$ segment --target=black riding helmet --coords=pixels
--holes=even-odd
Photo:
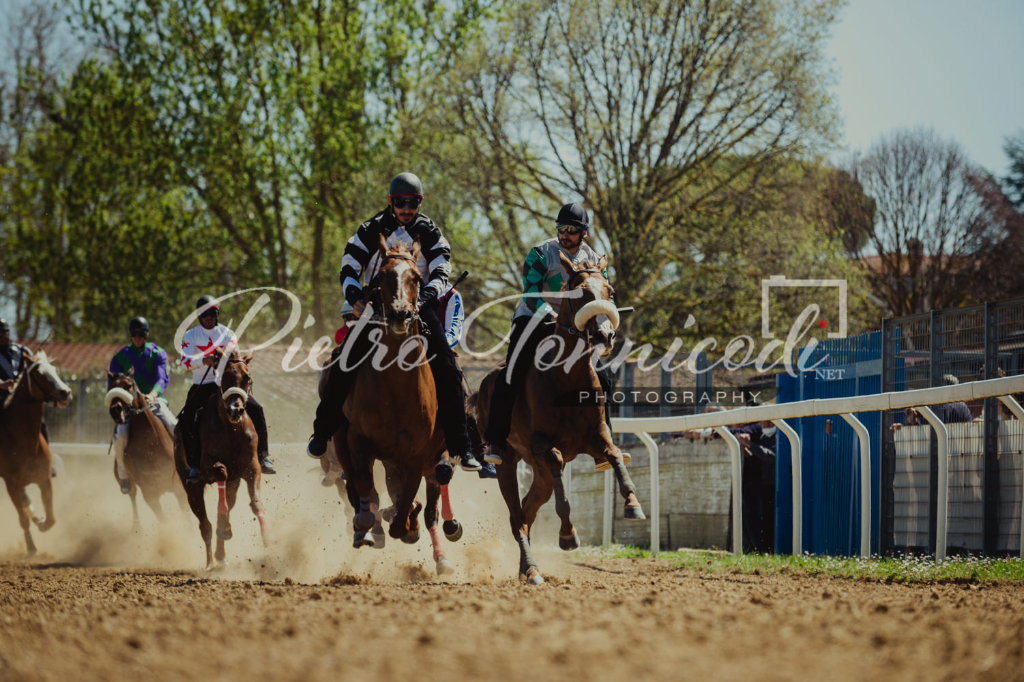
[[[150,326],[146,318],[140,316],[136,316],[131,319],[129,323],[129,332],[130,334],[138,330],[148,333],[150,330]]]
[[[220,310],[216,302],[216,298],[210,295],[205,295],[198,299],[196,306],[197,311],[209,305],[209,309]]]
[[[574,203],[570,203],[561,208],[556,219],[556,224],[561,225],[570,225],[575,226],[581,229],[587,229],[589,225],[589,218],[587,212],[581,205]]]
[[[423,194],[422,184],[419,178],[414,174],[407,172],[403,172],[393,178],[389,187],[389,197],[400,196],[414,196],[422,198]]]
[[[9,332],[10,328],[8,323],[5,318],[0,318],[0,332],[4,331]]]

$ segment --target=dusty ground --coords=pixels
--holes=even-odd
[[[233,566],[212,576],[201,572],[202,550],[193,519],[176,513],[164,527],[156,527],[147,511],[143,533],[130,533],[129,505],[108,473],[90,467],[70,468],[58,490],[58,527],[36,538],[43,555],[32,562],[23,557],[12,509],[0,507],[0,680],[159,679],[304,679],[362,680],[586,679],[590,680],[709,679],[745,680],[810,679],[1024,679],[1024,586],[905,586],[793,576],[721,575],[675,570],[665,562],[641,560],[568,561],[554,550],[539,553],[549,583],[532,589],[515,582],[516,557],[492,481],[463,480],[455,511],[471,516],[463,543],[448,547],[459,570],[446,585],[432,573],[426,537],[418,548],[392,543],[383,551],[350,549],[349,516],[308,470],[286,471],[267,487],[266,500],[280,541],[266,550],[258,546],[256,524],[245,506],[234,513],[235,537],[227,546]]]

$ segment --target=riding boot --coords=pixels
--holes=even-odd
[[[269,455],[268,432],[264,410],[251,393],[246,402],[246,411],[252,420],[257,433],[257,449],[259,462],[263,474],[276,474],[277,472]]]
[[[125,464],[125,455],[127,446],[129,426],[127,423],[118,425],[115,431],[115,438],[114,442],[116,474],[119,482],[121,493],[126,494],[130,493],[131,483]]]
[[[321,399],[317,407],[313,427],[313,433],[307,445],[307,455],[318,460],[326,451],[328,442],[344,424],[344,404],[353,385],[358,367],[354,366],[372,347],[368,332],[365,328],[360,331],[350,332],[343,341],[343,348],[351,344],[347,359],[344,355],[344,351],[336,357],[332,353],[332,363],[329,368]]]
[[[423,306],[420,310],[420,319],[427,328],[427,354],[431,357],[430,368],[433,376],[438,403],[438,420],[444,433],[448,452],[451,457],[458,457],[462,469],[466,471],[481,471],[481,465],[475,456],[467,430],[467,417],[465,409],[465,395],[462,383],[462,376],[453,353],[448,345],[440,322],[432,306]],[[449,461],[443,459],[436,467],[435,476],[442,486],[450,481],[454,467]]]
[[[181,434],[182,444],[189,472],[186,483],[198,483],[201,479],[201,449],[200,430],[198,422],[202,411],[209,399],[218,389],[217,385],[213,383],[194,385],[189,389],[185,404],[178,416],[179,427]]]

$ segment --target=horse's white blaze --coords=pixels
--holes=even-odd
[[[37,356],[36,362],[39,366],[40,373],[54,384],[57,390],[70,392],[70,388],[60,378],[55,367],[51,364],[46,356],[45,351],[40,351]]]
[[[406,297],[405,287],[399,285],[396,291],[394,305],[395,310],[401,309],[408,304]],[[399,284],[403,281],[406,271],[412,267],[408,261],[400,260],[394,268]]]
[[[133,403],[133,396],[125,389],[118,387],[114,387],[109,390],[105,396],[104,400],[104,404],[107,408],[111,407],[114,400],[118,399],[122,400],[129,405]]]

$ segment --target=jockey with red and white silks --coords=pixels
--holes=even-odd
[[[190,470],[187,482],[197,482],[200,478],[199,466],[201,455],[200,435],[197,422],[199,413],[211,396],[219,392],[220,374],[215,357],[218,352],[229,353],[237,347],[237,338],[232,330],[217,322],[220,311],[215,299],[208,295],[200,298],[196,305],[199,315],[200,324],[187,331],[183,336],[181,351],[181,365],[193,372],[193,384],[190,388],[184,406],[178,416],[183,445]],[[257,433],[257,450],[263,474],[275,474],[276,470],[270,458],[266,418],[262,407],[250,392],[246,402],[246,413],[250,416]]]

